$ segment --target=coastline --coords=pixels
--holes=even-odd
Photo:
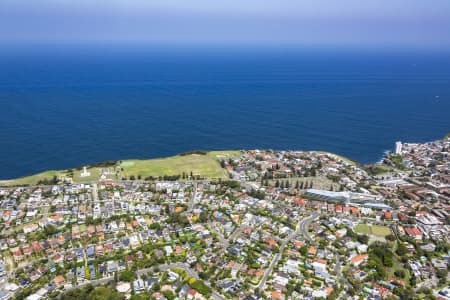
[[[96,181],[102,179],[150,179],[154,179],[178,176],[179,178],[190,175],[208,179],[224,179],[228,178],[227,171],[220,166],[220,160],[232,158],[237,156],[243,151],[248,151],[250,150],[194,150],[178,154],[173,156],[145,159],[128,159],[94,163],[85,165],[83,172],[89,173],[88,177],[80,175],[83,166],[70,169],[56,170],[49,170],[34,174],[17,178],[7,179],[0,179],[0,187],[24,185],[35,185],[42,181],[48,184],[52,179],[56,178],[65,180],[65,178],[72,178],[73,182],[85,182]],[[313,153],[323,153],[340,159],[359,167],[365,167],[382,164],[383,160],[390,153],[390,150],[385,150],[381,159],[377,162],[366,164],[362,164],[356,160],[331,152],[318,150],[314,151],[294,150]],[[450,138],[450,133],[448,133],[442,139],[446,139]],[[431,143],[434,141],[424,142]]]
[[[196,175],[209,179],[225,179],[229,177],[225,169],[221,168],[220,164],[220,160],[235,157],[242,151],[250,151],[248,150],[222,150],[204,151],[206,154],[197,154],[198,151],[193,150],[172,156],[146,159],[131,159],[101,162],[79,166],[75,168],[58,170],[49,170],[26,176],[15,178],[0,180],[0,187],[16,186],[21,185],[35,185],[42,181],[50,183],[55,176],[59,178],[64,178],[70,175],[74,178],[73,182],[81,183],[86,182],[97,181],[101,179],[102,169],[120,168],[122,170],[119,175],[112,173],[107,176],[108,179],[123,179],[123,176],[134,176],[135,179],[145,179],[144,175],[134,174],[130,173],[135,169],[146,174],[152,174],[151,176],[155,178],[167,176],[173,176],[182,175],[183,172],[187,174],[191,172]],[[296,150],[311,153],[321,153],[332,156],[358,166],[362,165],[357,161],[335,153],[324,151],[312,151]],[[84,166],[86,166],[86,171],[91,175],[83,177],[78,176],[82,171]],[[197,169],[193,168],[189,172],[189,167],[193,166],[196,164]],[[186,166],[180,166],[183,162]],[[147,172],[150,168],[150,173]]]

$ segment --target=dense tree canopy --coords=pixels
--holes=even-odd
[[[123,300],[125,299],[123,295],[119,293],[112,289],[105,287],[99,287],[93,288],[92,285],[88,285],[81,289],[77,289],[71,290],[62,295],[60,299],[63,300],[78,300],[82,299],[91,300]]]

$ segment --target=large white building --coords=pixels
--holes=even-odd
[[[402,145],[401,141],[397,141],[395,144],[395,154],[400,155],[401,155],[402,151]]]
[[[324,201],[329,202],[334,202],[341,203],[347,205],[363,206],[366,207],[381,209],[391,210],[392,208],[386,204],[382,203],[383,198],[381,196],[369,194],[349,192],[336,192],[324,190],[308,189],[306,191],[306,195],[315,199]]]

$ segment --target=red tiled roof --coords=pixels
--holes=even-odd
[[[422,233],[418,228],[414,227],[406,227],[404,228],[405,232],[409,235],[416,236],[422,235]]]

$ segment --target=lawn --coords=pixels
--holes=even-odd
[[[72,169],[72,173],[68,170],[51,170],[36,174],[15,179],[7,180],[0,180],[0,186],[30,185],[36,185],[39,181],[44,180],[51,180],[55,176],[58,178],[73,178],[73,182],[83,182],[94,181],[99,179],[101,175],[101,168],[97,167],[88,168],[89,173],[90,171],[90,176],[86,177],[81,177],[82,170]]]
[[[64,176],[62,175],[66,173],[64,171],[60,171],[50,170],[52,171],[47,171],[33,175],[11,180],[0,180],[0,186],[24,185],[29,185],[36,184],[38,181],[46,179],[50,180],[51,179],[55,176],[59,177]]]
[[[390,228],[385,226],[376,225],[372,225],[371,230],[373,235],[382,236],[386,236],[392,233]]]
[[[112,172],[117,171],[117,176],[113,174],[107,177],[113,179],[125,177],[135,176],[136,178],[140,175],[143,179],[149,176],[157,177],[167,175],[181,175],[184,171],[187,175],[191,173],[208,178],[228,178],[227,172],[220,165],[219,160],[235,157],[239,155],[240,151],[211,151],[205,154],[198,154],[180,155],[164,158],[149,159],[143,160],[139,159],[133,160],[124,160],[119,162],[114,166],[108,167]],[[51,180],[54,176],[63,177],[70,175],[69,170],[60,170],[58,171],[52,170],[29,176],[16,179],[0,181],[0,186],[27,185],[33,185],[44,179]],[[100,179],[102,167],[87,167],[90,173],[90,177],[80,177],[82,170],[73,169],[73,178],[74,182],[81,182],[94,181]]]
[[[373,175],[379,175],[391,172],[393,168],[383,164],[368,164],[364,166],[364,169],[369,173]]]
[[[363,224],[361,223],[356,226],[354,231],[357,233],[362,234],[370,235],[371,234],[371,230],[369,226],[367,224]]]
[[[392,268],[387,268],[387,270],[390,278],[391,277],[395,276],[394,273],[397,270],[403,270],[405,273],[405,278],[402,279],[405,281],[406,285],[410,285],[409,284],[410,273],[408,269],[403,267],[402,263],[398,260],[398,259],[394,254],[393,260],[394,264]]]
[[[377,225],[371,225],[360,223],[355,228],[355,232],[362,234],[380,236],[380,237],[384,237],[390,234],[391,234],[391,230],[389,227]]]
[[[210,178],[227,178],[227,171],[220,167],[219,159],[227,159],[239,155],[239,151],[211,151],[204,155],[200,154],[179,155],[171,157],[145,160],[124,160],[120,165],[120,172],[121,176],[128,177],[132,175],[137,176],[139,175],[143,178],[150,176],[156,177],[166,175],[180,175],[184,172],[186,174],[201,175],[199,176]]]

